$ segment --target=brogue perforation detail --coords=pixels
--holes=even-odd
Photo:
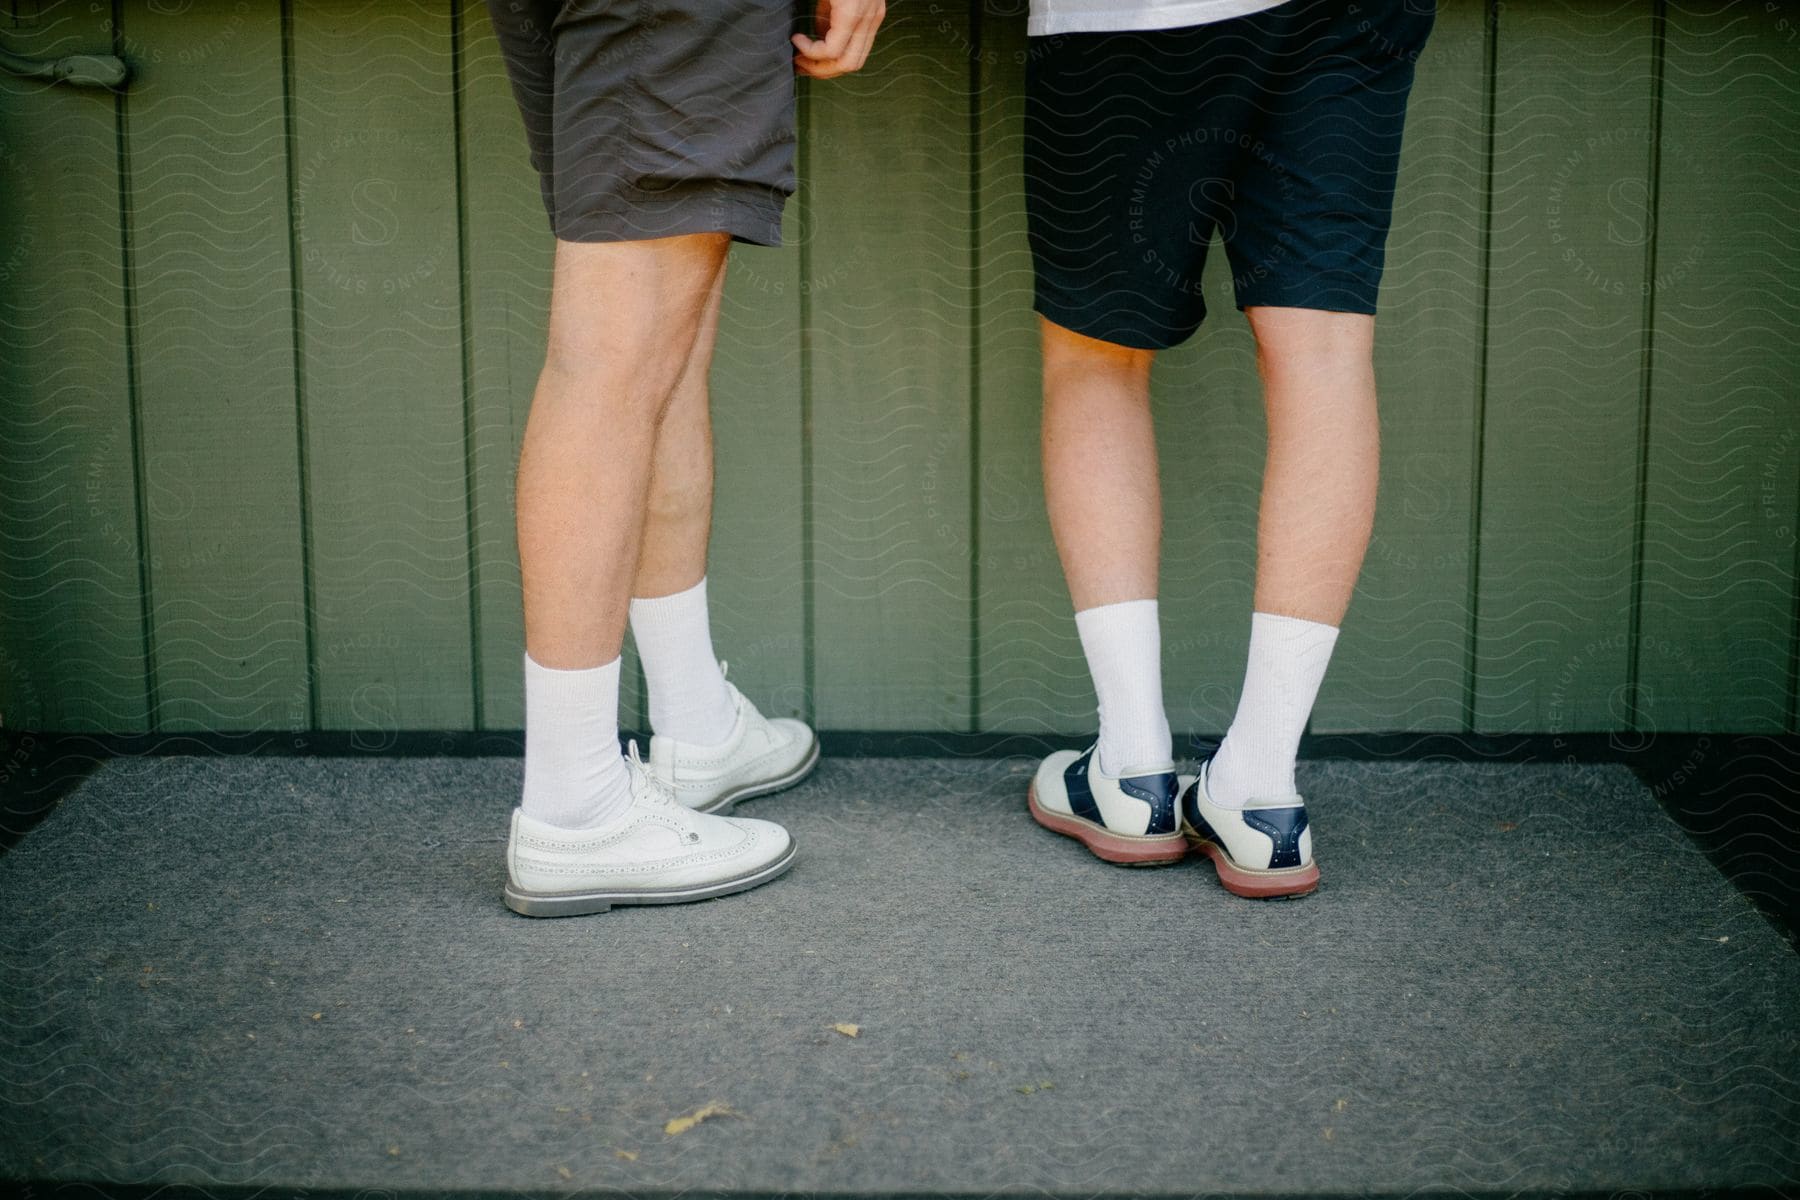
[[[1266,809],[1245,809],[1242,814],[1245,824],[1270,838],[1273,843],[1273,851],[1269,865],[1270,870],[1302,866],[1299,844],[1301,835],[1307,827],[1307,813],[1303,805]]]
[[[1173,772],[1165,772],[1160,774],[1131,777],[1119,780],[1121,791],[1149,805],[1151,809],[1151,816],[1145,832],[1146,836],[1168,835],[1177,829],[1176,816],[1177,779]]]

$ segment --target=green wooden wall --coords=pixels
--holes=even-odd
[[[0,6],[0,46],[34,56],[113,49],[138,72],[123,96],[0,79],[0,717],[9,728],[125,731],[518,728],[520,617],[510,495],[514,457],[542,347],[550,240],[482,3],[17,0]],[[1800,526],[1800,171],[1800,17],[1781,4],[1445,0],[1414,94],[1380,331],[1385,487],[1369,563],[1313,724],[1316,731],[1796,730],[1796,528]],[[735,251],[714,380],[720,482],[712,581],[718,644],[737,680],[768,708],[837,729],[1076,732],[1091,724],[1092,700],[1042,508],[1036,443],[1037,357],[1019,178],[1024,0],[901,0],[866,73],[802,90],[802,192],[788,214],[788,249]],[[1207,285],[1216,322],[1156,368],[1168,511],[1164,603],[1168,702],[1178,730],[1222,730],[1243,668],[1262,430],[1250,341],[1217,271]]]

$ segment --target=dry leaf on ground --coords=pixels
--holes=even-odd
[[[714,1117],[739,1116],[726,1105],[715,1102],[706,1105],[686,1116],[674,1118],[666,1123],[664,1133],[668,1136],[677,1136]]]

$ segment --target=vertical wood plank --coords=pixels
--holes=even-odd
[[[151,727],[149,661],[145,637],[133,417],[129,368],[115,97],[110,93],[0,76],[0,296],[0,514],[0,718],[9,728],[135,732]],[[32,58],[112,51],[110,11],[94,5],[33,6],[0,33],[5,49]]]
[[[320,725],[326,729],[468,728],[472,720],[467,456],[464,435],[449,9],[299,0],[295,8],[295,228],[300,247],[302,358],[316,605],[316,672]]]
[[[162,730],[305,727],[310,717],[295,397],[279,11],[234,0],[202,0],[178,13],[162,5],[135,0],[124,8],[125,43],[138,73],[128,95],[144,480]]]
[[[1780,732],[1790,715],[1789,672],[1793,653],[1797,484],[1800,475],[1800,309],[1791,266],[1800,226],[1800,183],[1792,164],[1794,130],[1800,127],[1800,36],[1793,15],[1768,6],[1680,0],[1668,7],[1659,164],[1653,309],[1653,345],[1637,711],[1641,729]]]
[[[1650,7],[1574,0],[1507,7],[1499,27],[1490,295],[1477,600],[1474,725],[1481,732],[1610,730],[1626,726],[1638,466],[1644,270],[1652,107],[1653,25]]]
[[[493,730],[523,727],[523,626],[513,493],[519,447],[545,348],[553,245],[534,170],[529,163],[524,131],[484,0],[466,0],[462,6],[462,140],[466,269],[468,273],[470,392],[475,468],[474,503],[482,725]]]
[[[970,723],[970,317],[969,20],[963,6],[894,5],[869,68],[849,78],[810,85],[812,123],[807,133],[811,238],[808,273],[800,280],[810,312],[817,721],[825,728],[963,730]]]
[[[978,220],[979,269],[980,461],[975,472],[980,490],[979,707],[981,730],[1029,733],[1092,733],[1095,720],[1095,698],[1072,616],[1072,607],[1047,519],[1041,464],[1041,352],[1038,319],[1033,312],[1033,270],[1027,241],[1023,183],[1025,66],[1030,49],[1024,4],[996,0],[984,5],[980,43]]]
[[[729,664],[730,679],[767,715],[802,717],[809,711],[805,685],[805,549],[803,531],[800,287],[799,217],[791,200],[784,219],[783,248],[733,246],[710,385],[715,447],[715,498],[708,587],[715,649]]]
[[[1383,481],[1369,553],[1312,718],[1314,732],[1461,730],[1464,723],[1469,625],[1468,583],[1476,418],[1480,396],[1483,301],[1481,272],[1486,158],[1486,28],[1481,4],[1444,4],[1418,66],[1409,111],[1378,320],[1376,367],[1381,409]]]

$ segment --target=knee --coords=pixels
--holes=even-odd
[[[1372,358],[1374,320],[1372,315],[1291,308],[1264,308],[1246,310],[1257,347],[1258,361],[1263,370],[1291,368],[1321,369],[1366,367]]]
[[[589,243],[558,241],[553,279],[545,374],[563,383],[575,383],[579,391],[614,406],[623,401],[659,414],[686,367],[721,270],[729,238],[710,234],[641,241]]]
[[[622,330],[607,330],[590,325],[553,329],[547,345],[543,374],[561,390],[584,400],[638,413],[652,420],[659,419],[685,367],[687,355],[674,339],[622,336]]]

